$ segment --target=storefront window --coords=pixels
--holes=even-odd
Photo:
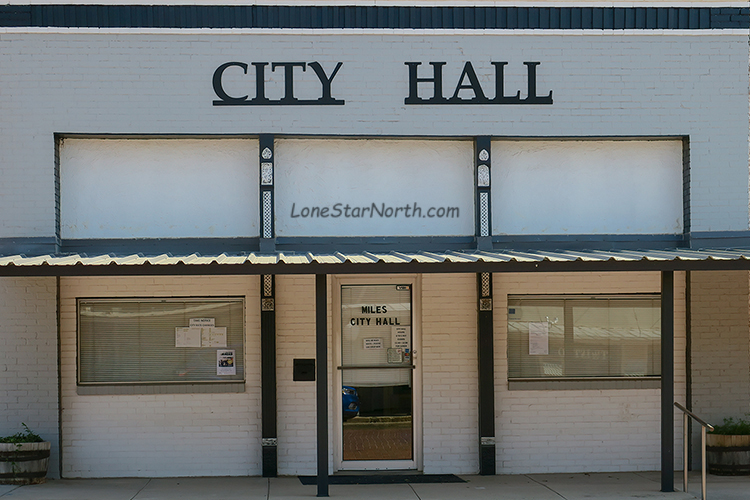
[[[659,377],[661,373],[660,358],[660,297],[652,295],[631,296],[508,296],[508,349],[509,379],[558,379]]]
[[[244,300],[239,298],[219,299],[78,299],[78,381],[80,385],[110,384],[225,382],[236,382],[244,380]]]

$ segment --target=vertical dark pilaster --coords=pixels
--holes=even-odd
[[[58,454],[59,477],[63,479],[63,421],[62,390],[62,345],[61,318],[62,314],[61,291],[61,277],[56,275],[56,321],[57,343],[57,394],[58,438],[57,456]]]
[[[688,410],[693,411],[692,398],[692,298],[692,289],[691,284],[692,278],[691,271],[687,270],[685,273],[686,286],[685,291],[685,309],[686,315],[685,322],[686,330],[685,334],[686,338],[685,355],[686,386],[685,405]],[[689,470],[692,470],[693,449],[692,446],[692,426],[693,418],[688,419],[688,460]]]
[[[674,411],[673,407],[674,399],[674,271],[662,271],[661,288],[661,370],[662,374],[661,385],[661,492],[674,492]]]
[[[261,225],[259,247],[260,253],[271,253],[275,251],[274,198],[274,136],[269,134],[263,134],[259,136],[260,188],[260,211]]]
[[[262,477],[277,477],[277,400],[276,377],[276,349],[275,326],[275,279],[273,275],[260,275],[261,287],[261,370],[262,422]]]
[[[327,276],[323,274],[316,275],[315,294],[316,326],[316,385],[317,427],[317,497],[328,497],[329,482],[328,473],[328,429],[327,356]]]
[[[64,138],[55,135],[54,164],[54,175],[55,197],[55,253],[60,253],[62,243],[61,234],[61,208],[60,161],[60,152]]]
[[[475,204],[476,208],[475,219],[476,222],[475,227],[477,249],[482,250],[492,250],[491,207],[491,182],[490,178],[491,174],[491,138],[488,136],[475,137],[474,159],[475,165]]]
[[[480,475],[494,475],[496,470],[495,420],[494,403],[494,361],[492,273],[477,273],[478,289],[478,349],[479,403]]]

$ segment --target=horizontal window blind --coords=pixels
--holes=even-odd
[[[240,298],[226,299],[79,299],[78,304],[79,384],[212,382],[244,381],[244,300]]]
[[[661,376],[660,357],[661,338],[660,321],[660,297],[653,295],[631,296],[569,296],[553,297],[531,296],[510,296],[508,300],[508,379],[541,378],[584,378],[589,377],[614,378]]]

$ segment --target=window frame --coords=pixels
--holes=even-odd
[[[168,394],[202,392],[244,392],[247,374],[246,338],[247,334],[247,297],[238,295],[226,296],[207,296],[113,296],[76,297],[76,385],[78,394],[125,394],[164,393]],[[242,372],[240,378],[223,380],[219,379],[202,379],[178,381],[163,380],[159,381],[98,381],[90,382],[81,380],[82,349],[81,326],[81,304],[98,302],[147,303],[179,303],[192,302],[199,303],[222,302],[232,302],[242,304],[240,346],[225,348],[236,350],[242,361]],[[204,349],[218,349],[215,347],[207,348]]]
[[[658,375],[639,375],[635,376],[621,375],[574,375],[527,377],[511,375],[511,366],[513,362],[509,309],[512,301],[538,300],[560,301],[565,310],[565,302],[573,303],[585,300],[655,300],[659,302],[658,310],[661,316],[660,294],[656,292],[639,293],[559,294],[508,294],[506,302],[506,337],[507,381],[510,389],[536,390],[569,389],[615,389],[620,388],[635,389],[644,389],[661,388],[662,371],[659,358]],[[560,318],[563,322],[564,342],[568,343],[574,327],[573,318],[571,314],[569,327],[564,323],[566,319]],[[659,321],[659,338],[661,339],[661,329]],[[654,351],[651,355],[658,354]],[[662,347],[659,341],[659,349]]]

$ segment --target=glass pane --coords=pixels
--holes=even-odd
[[[660,375],[660,300],[610,299],[606,300],[571,301],[573,320],[574,349],[568,356],[572,359],[569,372],[571,376],[609,376],[624,377]]]
[[[407,285],[342,285],[342,312],[342,404],[343,446],[342,455],[344,460],[413,460],[412,375],[411,288]]]

